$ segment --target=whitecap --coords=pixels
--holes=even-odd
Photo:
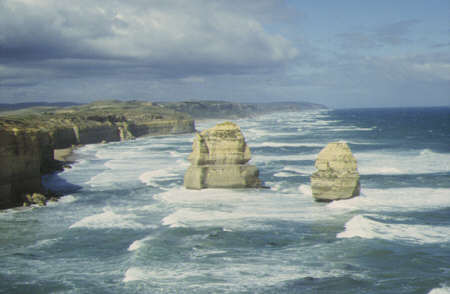
[[[285,172],[277,172],[279,173],[275,173],[274,176],[277,177],[283,177],[281,178],[287,177],[291,177],[296,176],[296,174]]]
[[[341,210],[342,212],[359,210],[372,212],[387,211],[423,211],[440,208],[450,207],[450,189],[415,188],[396,188],[392,189],[363,189],[363,195],[342,201],[335,201],[327,204],[327,208],[331,210]]]
[[[276,142],[261,142],[263,143],[255,144],[251,144],[250,147],[273,147],[277,148],[282,147],[323,147],[326,145],[319,143],[294,143]]]
[[[299,186],[298,189],[301,193],[308,196],[312,196],[312,191],[310,186],[309,185],[305,185],[303,184]]]
[[[279,191],[251,189],[247,190],[210,189],[198,190],[187,190],[183,188],[177,188],[156,195],[155,199],[166,203],[173,207],[174,211],[161,220],[162,224],[171,227],[191,227],[214,226],[222,227],[225,225],[230,229],[254,228],[261,229],[271,229],[270,222],[279,220],[284,221],[313,221],[326,218],[333,218],[341,211],[331,211],[324,216],[323,211],[323,206],[311,205],[313,201],[312,197],[299,193],[297,189],[283,189]]]
[[[123,280],[123,282],[129,282],[143,280],[147,279],[149,276],[143,269],[136,267],[131,267],[126,271],[125,276]]]
[[[56,201],[51,201],[47,202],[47,205],[51,206],[61,204],[65,204],[72,203],[78,200],[77,199],[75,196],[71,195],[67,195],[62,197],[61,197]]]
[[[165,169],[161,169],[149,171],[143,173],[139,176],[139,180],[143,183],[149,186],[158,186],[156,182],[162,180],[172,179],[179,176],[177,173],[173,172],[175,170],[172,168],[167,168]]]
[[[345,231],[337,234],[337,238],[351,238],[358,237],[366,239],[381,239],[395,241],[402,241],[417,244],[442,243],[446,243],[450,241],[450,228],[443,226],[417,225],[379,222],[371,218],[370,215],[358,215],[355,216],[345,224]]]
[[[308,154],[288,155],[276,155],[278,156],[272,155],[261,155],[260,154],[252,156],[252,162],[262,162],[266,163],[272,161],[298,161],[311,160],[315,160],[316,156],[315,154]]]
[[[154,238],[152,237],[146,237],[146,238],[138,240],[136,240],[131,244],[129,246],[127,250],[130,251],[135,251],[143,247],[147,241],[148,241]]]
[[[118,214],[111,210],[112,209],[105,208],[103,213],[97,214],[92,215],[84,218],[77,222],[73,224],[69,227],[70,229],[77,228],[102,229],[108,228],[131,229],[141,229],[145,228],[145,226],[135,221],[137,217],[133,215],[126,215]]]
[[[301,168],[294,166],[285,166],[283,169],[283,170],[291,172],[294,172],[300,174],[307,175],[311,175],[315,170],[314,166],[312,165],[308,166],[302,166]]]
[[[428,294],[450,294],[450,286],[445,285],[447,284],[442,284],[439,288],[435,288],[431,290]]]
[[[354,155],[358,162],[358,169],[361,174],[378,174],[387,175],[391,174],[395,175],[400,174],[418,174],[444,172],[450,172],[450,154],[442,153],[437,153],[427,149],[419,151],[398,153],[399,152],[365,152],[355,153]]]

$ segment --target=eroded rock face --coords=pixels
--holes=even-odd
[[[15,129],[10,131],[0,130],[0,209],[8,208],[21,205],[22,203],[21,194],[29,192],[40,191],[41,187],[41,160],[42,154],[40,138],[41,139],[40,133],[36,131],[28,131]]]
[[[193,150],[188,159],[192,163],[185,174],[184,183],[185,187],[189,189],[218,188],[241,188],[260,187],[261,183],[258,177],[259,173],[258,169],[254,166],[247,164],[251,157],[250,150],[240,129],[236,124],[230,122],[226,122],[217,125],[212,128],[196,134],[193,144]]]
[[[319,201],[328,201],[346,199],[360,195],[360,187],[359,174],[357,170],[357,162],[348,145],[344,142],[332,142],[327,145],[319,154],[314,166],[318,169],[311,177],[311,183],[312,193],[315,199]]]

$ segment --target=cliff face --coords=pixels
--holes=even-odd
[[[233,123],[229,122],[225,122],[205,131],[196,134],[193,145],[193,150],[189,157],[191,164],[185,175],[184,182],[185,187],[189,189],[218,188],[241,188],[260,187],[261,183],[258,177],[259,173],[258,169],[254,166],[247,164],[251,157],[250,150],[239,127]]]
[[[54,149],[68,148],[74,145],[127,140],[137,137],[148,135],[161,135],[194,132],[195,128],[193,119],[187,115],[165,110],[150,103],[138,102],[125,103],[121,102],[104,102],[64,109],[57,109],[45,113],[33,112],[0,118],[0,209],[9,208],[23,204],[23,193],[41,192],[41,174],[52,172],[56,167],[53,155]]]
[[[37,131],[27,131],[15,129],[10,131],[0,130],[0,209],[21,205],[23,201],[20,196],[24,193],[40,191],[41,187],[41,159],[46,157],[45,150],[41,149],[41,144],[45,144],[45,135]]]

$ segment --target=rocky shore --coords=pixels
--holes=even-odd
[[[7,113],[0,117],[0,188],[0,209],[9,208],[22,205],[27,199],[26,195],[33,195],[33,193],[49,193],[41,188],[41,175],[61,169],[64,165],[75,145],[128,140],[139,136],[185,133],[195,131],[194,120],[189,115],[156,106],[148,102],[125,102],[111,101],[66,108],[45,108],[16,113]]]
[[[235,103],[223,101],[195,101],[164,103],[158,103],[134,101],[127,102],[115,101],[102,101],[88,104],[62,107],[46,103],[34,103],[32,108],[12,107],[0,105],[0,183],[0,210],[22,205],[24,203],[32,203],[34,193],[43,193],[48,198],[54,198],[54,193],[42,190],[41,175],[60,170],[74,160],[70,155],[76,146],[105,142],[122,141],[148,135],[162,135],[195,132],[195,119],[220,118],[238,118],[280,111],[299,111],[326,108],[322,105],[305,102],[287,102],[254,104],[248,103]],[[259,186],[258,170],[251,166],[244,165],[239,167],[226,167],[230,177],[237,176],[235,180],[242,177],[255,182],[237,186]],[[201,171],[202,177],[208,174],[210,179],[215,172],[220,175],[217,164],[208,167],[197,165],[194,169]],[[208,186],[215,186],[212,179]]]

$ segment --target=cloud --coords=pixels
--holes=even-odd
[[[136,67],[157,74],[189,77],[193,75],[238,73],[279,67],[292,60],[298,55],[298,51],[289,41],[280,35],[268,33],[261,22],[266,16],[261,12],[275,5],[276,1],[247,1],[241,6],[238,1],[181,0],[123,1],[81,0],[76,2],[65,0],[0,0],[0,59],[3,63],[28,62],[30,67],[39,66],[53,67],[59,70],[78,68],[83,74],[91,74],[97,72],[82,64],[91,62],[93,67],[108,69],[111,64],[121,67]],[[250,2],[256,6],[251,8]]]

